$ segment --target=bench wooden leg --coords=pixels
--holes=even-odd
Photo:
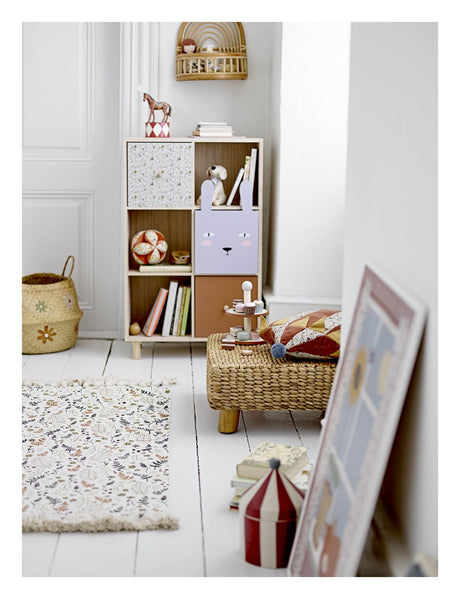
[[[238,428],[239,416],[240,410],[226,409],[222,409],[220,412],[218,426],[218,431],[221,433],[232,433],[236,432]]]
[[[142,344],[137,342],[133,342],[132,345],[133,355],[133,359],[141,359],[141,350]]]

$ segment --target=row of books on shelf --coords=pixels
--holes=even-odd
[[[164,312],[162,331],[162,336],[184,336],[186,333],[188,318],[190,310],[191,292],[191,287],[187,285],[179,285],[179,281],[171,280],[170,282],[169,289],[161,288],[159,291],[142,330],[145,335],[152,336],[156,331],[162,315]]]
[[[257,157],[257,148],[252,148],[251,155],[246,156],[244,165],[240,169],[235,180],[231,191],[228,197],[226,203],[229,207],[233,202],[237,191],[240,185],[242,180],[247,180],[254,184],[255,178],[255,173]]]
[[[236,465],[236,473],[231,480],[231,486],[233,490],[233,496],[228,507],[233,510],[238,510],[241,495],[259,479],[270,471],[269,460],[274,457],[280,460],[279,471],[284,473],[300,490],[306,493],[308,486],[313,465],[309,458],[307,448],[303,447],[269,442],[263,442]]]

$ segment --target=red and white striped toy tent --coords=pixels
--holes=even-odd
[[[304,495],[278,468],[280,463],[278,459],[272,458],[270,462],[271,470],[247,490],[241,497],[239,506],[240,520],[241,556],[248,563],[267,568],[282,568],[287,567],[289,557],[295,534],[297,520],[303,503]]]

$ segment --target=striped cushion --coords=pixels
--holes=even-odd
[[[271,324],[262,316],[259,334],[266,342],[273,346],[278,343],[285,350],[278,355],[272,350],[273,357],[279,357],[283,356],[300,359],[329,359],[338,358],[340,350],[340,338],[342,318],[342,312],[331,310],[323,309],[311,312],[305,312],[289,317],[278,320]]]

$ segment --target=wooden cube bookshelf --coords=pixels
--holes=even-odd
[[[261,298],[262,289],[263,140],[259,138],[202,138],[147,138],[127,139],[124,143],[124,195],[123,202],[124,224],[124,340],[133,344],[133,358],[140,358],[142,344],[158,342],[205,341],[210,333],[226,332],[232,324],[224,310],[224,305],[241,296],[241,281],[250,280],[253,284],[253,298]],[[228,176],[224,183],[225,194],[229,195],[239,171],[253,148],[258,149],[253,194],[253,210],[258,213],[257,272],[207,274],[197,270],[195,258],[195,214],[202,208],[196,202],[201,193],[201,184],[207,178],[206,171],[210,165],[223,165],[227,170]],[[172,279],[191,287],[190,309],[185,335],[161,335],[163,314],[154,335],[150,337],[143,334],[131,335],[129,329],[131,322],[138,322],[142,328],[160,289],[168,289]],[[155,229],[163,233],[168,244],[168,251],[158,270],[153,272],[141,272],[130,251],[130,241],[138,231]],[[172,250],[188,250],[192,256],[188,272],[178,272],[171,263]],[[239,192],[237,192],[231,206],[215,206],[211,210],[228,211],[241,210]]]

